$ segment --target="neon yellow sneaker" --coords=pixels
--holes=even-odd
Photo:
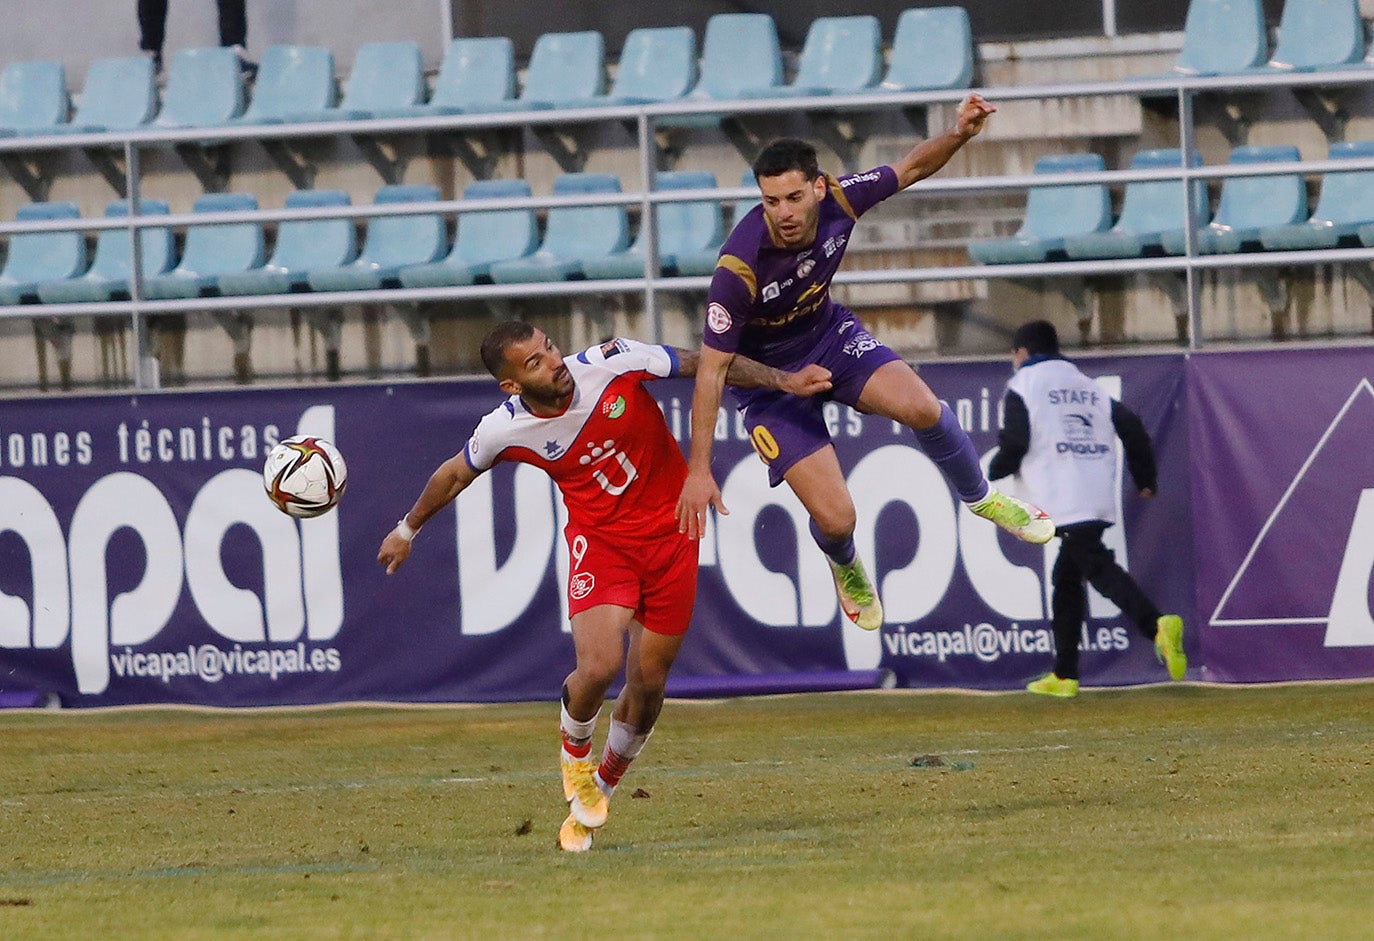
[[[1052,672],[1027,684],[1026,688],[1029,692],[1060,698],[1072,698],[1078,696],[1079,686],[1079,679],[1062,679]]]
[[[1184,627],[1181,617],[1174,615],[1165,615],[1158,618],[1155,639],[1156,657],[1165,664],[1172,680],[1177,681],[1184,679],[1187,667],[1187,657],[1183,647],[1183,631]]]
[[[557,843],[560,849],[567,852],[586,852],[592,848],[594,830],[583,826],[571,813],[564,821],[559,830]]]
[[[597,766],[594,761],[573,759],[560,750],[562,775],[565,798],[569,804],[571,814],[584,827],[595,829],[605,824],[608,816],[608,803],[605,795],[597,784],[594,777]]]
[[[1055,525],[1048,514],[1027,502],[1008,496],[993,488],[982,500],[968,506],[974,514],[989,520],[1024,541],[1035,544],[1045,544],[1055,535]]]
[[[870,631],[878,629],[883,624],[883,610],[875,589],[868,577],[860,559],[856,556],[852,564],[842,567],[827,557],[827,561],[830,566],[843,612],[862,629]]]

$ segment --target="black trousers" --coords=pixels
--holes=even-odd
[[[1061,526],[1057,533],[1062,539],[1060,550],[1052,571],[1052,622],[1056,645],[1055,674],[1061,678],[1079,679],[1079,640],[1087,609],[1086,585],[1090,585],[1118,607],[1146,638],[1153,640],[1160,611],[1121,566],[1116,563],[1113,552],[1102,543],[1102,535],[1109,524],[1098,520]]]
[[[140,49],[161,53],[164,46],[169,0],[137,0],[137,13],[140,30]],[[220,45],[225,46],[246,45],[246,23],[245,0],[218,0]]]

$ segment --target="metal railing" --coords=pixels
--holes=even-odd
[[[757,191],[746,187],[661,191],[652,189],[656,162],[655,125],[659,119],[706,114],[720,117],[796,113],[818,114],[901,109],[958,103],[968,90],[719,101],[679,101],[660,104],[387,119],[372,119],[180,129],[150,127],[134,131],[0,138],[0,156],[72,149],[102,149],[122,151],[130,212],[128,216],[0,223],[0,234],[129,229],[131,256],[129,301],[0,306],[0,317],[61,318],[80,316],[128,316],[132,325],[135,388],[152,388],[157,381],[148,350],[146,316],[165,313],[459,300],[622,293],[642,294],[655,341],[663,338],[658,292],[704,292],[710,277],[663,277],[655,241],[654,209],[664,203],[710,200],[725,202],[757,198]],[[219,224],[397,216],[602,205],[639,206],[645,251],[644,276],[632,279],[236,296],[151,301],[143,297],[139,229]],[[635,122],[641,189],[618,193],[361,205],[321,208],[145,215],[138,211],[141,151],[154,147],[343,136],[454,134],[504,128],[577,125],[612,121]],[[1127,274],[1156,271],[1182,272],[1187,280],[1188,348],[1200,345],[1200,273],[1206,270],[1374,261],[1374,247],[1199,256],[1195,229],[1181,220],[1186,252],[1179,256],[1047,263],[841,271],[833,281],[840,285]],[[993,102],[1112,96],[1173,97],[1179,110],[1179,151],[1189,155],[1194,149],[1194,100],[1199,94],[1368,85],[1374,82],[1374,65],[1323,72],[1225,76],[1170,75],[1115,81],[980,89]],[[920,192],[961,194],[1082,183],[1117,185],[1145,180],[1197,180],[1374,169],[1374,158],[1234,165],[1181,166],[1177,168],[965,178],[935,176],[918,184]],[[1193,185],[1184,185],[1185,220],[1199,218]]]

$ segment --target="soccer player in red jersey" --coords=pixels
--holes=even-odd
[[[881,601],[855,549],[856,512],[821,409],[828,399],[898,422],[914,430],[918,443],[974,513],[1033,543],[1048,542],[1055,528],[1046,513],[990,488],[970,439],[951,411],[898,355],[869,334],[855,314],[832,300],[829,289],[859,217],[878,203],[939,170],[984,124],[995,109],[975,92],[960,104],[955,128],[920,143],[895,164],[837,178],[819,172],[815,148],[803,141],[785,138],[767,146],[752,166],[763,200],[737,223],[724,245],[709,290],[699,370],[694,392],[689,475],[678,505],[679,528],[694,539],[702,534],[708,504],[726,514],[710,465],[715,422],[731,360],[740,354],[788,371],[819,364],[830,371],[833,387],[826,395],[803,399],[773,389],[737,390],[736,395],[756,451],[769,467],[770,486],[786,481],[811,516],[811,534],[830,563],[842,609],[861,629],[876,630],[883,622]]]
[[[642,384],[657,378],[696,375],[698,353],[618,338],[566,358],[541,330],[521,321],[498,325],[482,342],[482,360],[510,397],[481,420],[462,451],[436,468],[415,504],[384,539],[377,558],[390,575],[407,559],[416,532],[483,472],[502,461],[523,462],[545,470],[561,490],[569,516],[565,532],[571,562],[567,587],[576,662],[562,689],[560,765],[569,814],[559,831],[559,845],[570,852],[590,849],[594,831],[607,821],[608,799],[650,735],[661,710],[668,672],[683,642],[695,602],[698,544],[679,532],[675,508],[688,468],[658,405]],[[738,356],[730,366],[729,382],[745,388],[774,388],[805,397],[830,389],[828,370],[814,365],[789,373]],[[590,758],[594,728],[607,691],[624,665],[627,681],[617,700],[600,763]]]

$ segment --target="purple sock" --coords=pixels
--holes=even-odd
[[[963,430],[949,406],[942,402],[940,418],[935,425],[916,432],[919,444],[928,457],[933,460],[952,484],[964,502],[973,503],[984,498],[988,493],[989,485],[980,465],[977,453],[967,433]]]
[[[856,549],[852,533],[842,541],[831,540],[822,533],[813,518],[809,523],[810,532],[821,550],[838,565],[844,566],[852,564],[856,556]]]

